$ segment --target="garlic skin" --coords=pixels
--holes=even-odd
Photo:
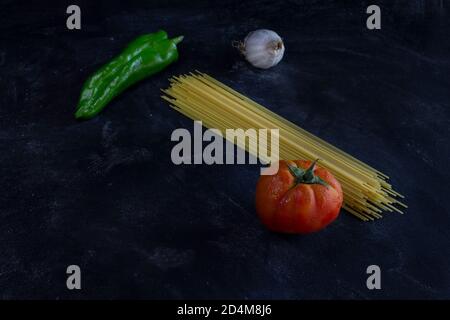
[[[284,44],[280,36],[275,31],[264,29],[261,29],[250,32],[244,40],[244,42],[239,44],[239,49],[249,63],[258,68],[267,69],[276,65],[280,62],[283,57],[285,49]]]

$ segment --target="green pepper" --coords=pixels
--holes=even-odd
[[[169,40],[166,31],[159,31],[154,33],[140,36],[134,40],[118,55],[92,75],[88,79],[83,86],[75,116],[78,119],[90,119],[102,111],[109,102],[129,87],[145,78],[150,76],[160,71],[178,59],[178,53],[176,45],[183,40],[183,35]]]

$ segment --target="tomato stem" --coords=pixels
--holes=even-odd
[[[313,161],[309,168],[305,171],[303,175],[303,179],[307,181],[315,179],[314,178],[314,171],[316,164],[319,160],[320,159],[315,159],[317,160]]]
[[[291,164],[287,163],[288,168],[291,174],[294,176],[295,180],[295,185],[300,184],[320,184],[324,186],[328,186],[328,184],[322,179],[314,174],[314,171],[316,164],[319,160],[320,159],[316,159],[310,166],[310,167],[305,170],[296,166],[294,166]]]

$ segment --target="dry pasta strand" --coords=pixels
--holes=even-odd
[[[403,213],[396,206],[408,207],[397,199],[405,197],[393,190],[391,185],[387,182],[388,176],[301,128],[284,118],[206,74],[197,71],[188,75],[183,75],[169,79],[170,85],[169,89],[161,90],[166,94],[161,97],[169,102],[170,106],[191,119],[200,121],[208,128],[215,128],[224,133],[226,129],[279,129],[279,155],[281,160],[306,159],[310,160],[321,159],[321,165],[329,170],[340,181],[344,194],[344,209],[363,221],[369,221],[381,218],[384,211]],[[249,139],[243,147],[253,156],[258,157],[258,151]],[[269,138],[265,145],[270,151],[271,143]],[[260,159],[266,163],[269,159]]]

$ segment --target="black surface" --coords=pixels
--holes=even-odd
[[[357,298],[450,298],[450,219],[447,201],[449,192],[450,62],[449,1],[375,1],[382,7],[382,30],[368,31],[365,26],[367,1],[241,1],[191,4],[141,1],[111,2],[76,1],[82,8],[82,31],[67,31],[65,9],[73,1],[45,2],[2,1],[0,15],[0,298]],[[380,221],[365,224],[346,213],[324,231],[310,236],[282,236],[265,231],[255,215],[253,196],[260,168],[253,165],[205,166],[174,166],[170,160],[172,130],[181,126],[192,130],[192,122],[175,111],[159,98],[159,89],[167,87],[169,76],[201,69],[391,176],[395,189],[404,194],[410,207],[405,215],[388,214]],[[73,115],[82,83],[86,77],[137,35],[163,28],[171,35],[184,35],[179,62],[130,90],[108,106],[106,111],[92,121],[76,122]],[[285,40],[286,54],[279,66],[267,71],[256,70],[243,61],[230,44],[258,27],[276,30]],[[82,291],[67,291],[65,268],[72,263],[82,268]],[[366,267],[374,263],[382,268],[382,290],[369,291],[366,287]]]

